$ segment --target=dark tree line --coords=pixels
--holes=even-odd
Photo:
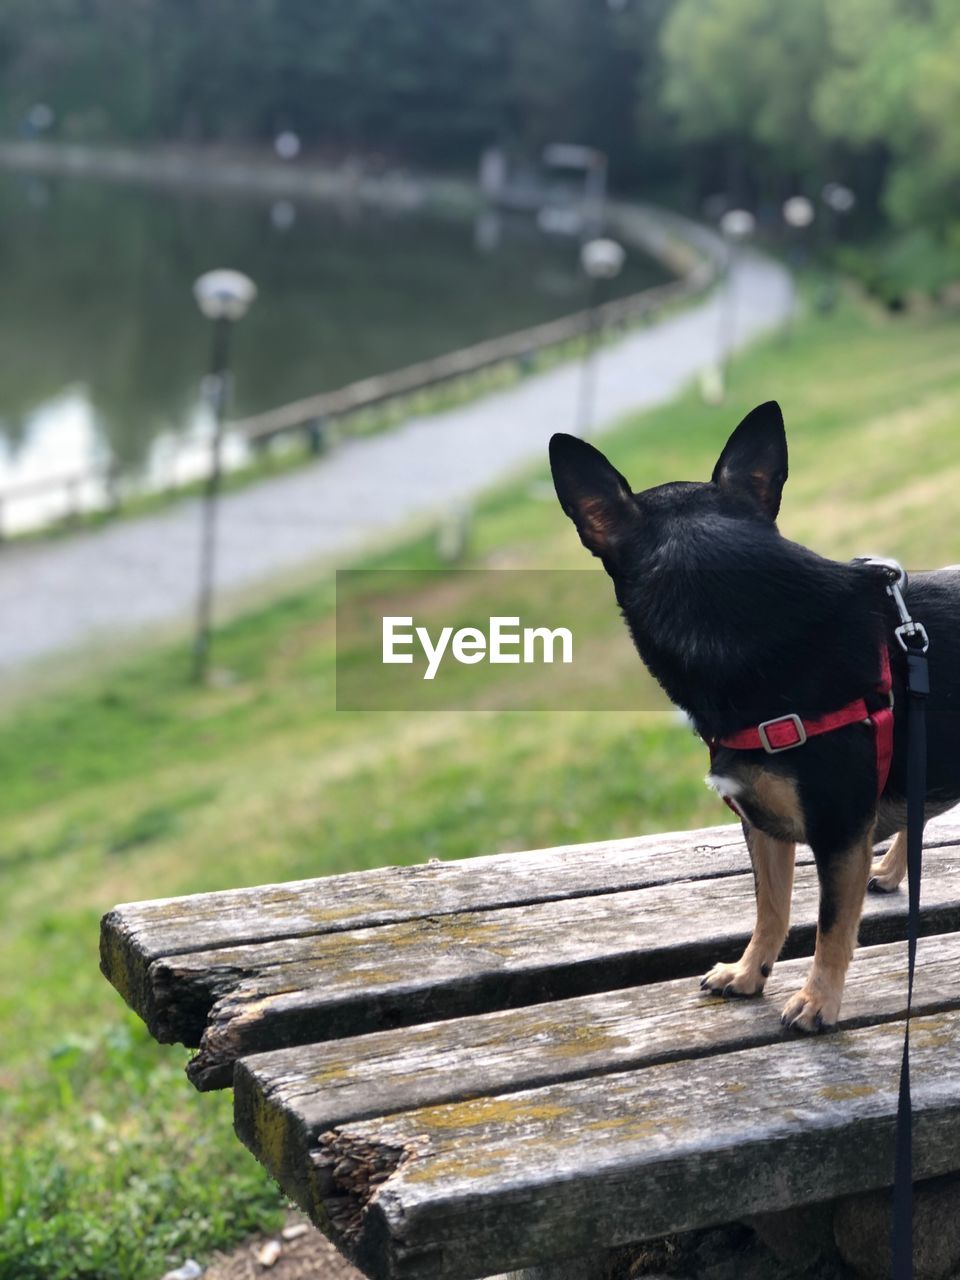
[[[682,184],[690,195],[725,188],[741,199],[771,200],[834,178],[853,178],[865,202],[896,222],[952,236],[960,192],[960,0],[601,0],[158,0],[5,0],[0,10],[0,109],[7,132],[21,130],[31,104],[43,99],[56,111],[55,134],[88,140],[181,141],[265,145],[278,130],[294,129],[313,153],[335,156],[356,152],[437,167],[472,168],[479,149],[494,140],[531,155],[549,138],[585,142],[607,150],[618,182],[638,189]]]
[[[428,164],[472,166],[479,148],[494,140],[529,148],[555,137],[603,143],[625,171],[635,164],[637,101],[647,56],[653,56],[662,0],[619,14],[603,0],[387,0],[84,0],[7,0],[0,15],[0,71],[8,128],[15,127],[39,96],[54,108],[61,127],[77,137],[215,141],[263,141],[284,127],[296,130],[308,145],[333,151],[378,151]]]

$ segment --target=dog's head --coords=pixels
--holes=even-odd
[[[615,581],[632,567],[657,555],[667,541],[687,541],[682,535],[698,527],[717,531],[739,522],[773,531],[788,470],[786,437],[780,406],[771,400],[750,412],[730,436],[707,482],[671,482],[635,494],[622,474],[592,445],[568,434],[555,434],[550,441],[551,470],[560,504],[575,525],[585,547],[601,560]]]
[[[745,616],[784,615],[785,623],[795,624],[793,613],[787,618],[781,602],[765,598],[790,544],[781,538],[775,523],[787,474],[787,449],[780,406],[771,401],[753,410],[734,431],[720,455],[709,481],[668,483],[636,493],[598,449],[570,435],[555,435],[550,442],[551,469],[561,506],[574,523],[586,548],[600,558],[614,585],[616,597],[641,656],[672,698],[683,705],[691,664],[698,663],[703,675],[710,675],[719,659],[747,666],[756,658],[749,644],[732,640]],[[758,635],[768,635],[770,626],[751,628]]]

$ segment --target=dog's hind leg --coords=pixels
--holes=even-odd
[[[877,893],[892,893],[899,887],[907,872],[907,844],[906,831],[903,830],[897,833],[887,852],[873,870],[867,886],[869,891]]]
[[[739,960],[734,964],[717,964],[701,981],[701,989],[725,996],[750,996],[760,994],[784,943],[788,931],[795,862],[795,843],[773,839],[756,828],[744,827],[754,875],[757,906],[757,920],[751,939]]]
[[[850,846],[826,856],[819,856],[815,845],[814,850],[820,884],[820,902],[814,961],[803,988],[787,1002],[782,1015],[783,1025],[794,1029],[813,1032],[833,1026],[838,1018],[846,973],[856,945],[857,932],[871,866],[873,824],[870,829]]]

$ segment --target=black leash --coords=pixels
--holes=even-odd
[[[899,575],[887,588],[898,609],[902,621],[894,632],[907,657],[908,726],[907,760],[908,970],[908,993],[896,1123],[892,1223],[892,1280],[913,1280],[913,1207],[912,1112],[910,1077],[909,1038],[919,926],[920,889],[927,764],[926,701],[929,691],[927,652],[929,642],[925,628],[911,619],[901,592],[906,584],[906,573],[898,565]]]

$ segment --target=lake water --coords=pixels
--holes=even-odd
[[[575,242],[546,237],[526,218],[502,222],[496,245],[489,245],[489,224],[352,208],[142,189],[73,178],[52,180],[0,174],[0,494],[47,477],[69,474],[110,461],[157,487],[186,480],[205,458],[210,425],[199,393],[211,336],[194,305],[190,284],[202,271],[226,265],[249,273],[260,289],[257,302],[234,336],[234,415],[246,415],[577,310],[586,302]],[[665,278],[659,265],[632,251],[612,293],[632,293]],[[3,520],[7,531],[55,517],[58,498],[4,503]]]

